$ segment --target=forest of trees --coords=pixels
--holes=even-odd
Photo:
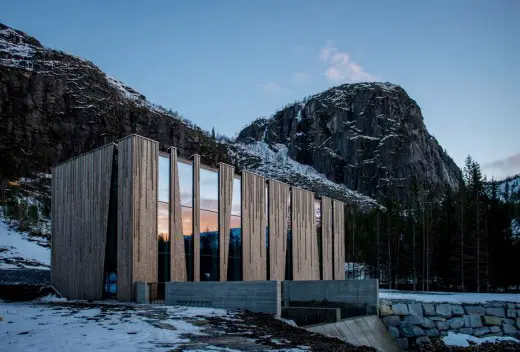
[[[381,287],[396,289],[489,292],[505,292],[520,291],[520,273],[514,261],[520,257],[520,233],[514,234],[511,225],[520,219],[520,191],[510,190],[508,182],[500,190],[496,181],[487,182],[481,171],[479,164],[467,156],[463,172],[464,183],[455,192],[447,186],[441,196],[413,180],[407,201],[399,202],[391,197],[386,200],[385,211],[375,210],[369,214],[349,213],[347,223],[346,260],[348,264],[347,278],[379,278]]]

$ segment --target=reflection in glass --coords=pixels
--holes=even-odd
[[[170,280],[170,245],[168,224],[169,218],[169,204],[162,202],[158,202],[158,271],[158,282],[166,282]]]
[[[287,211],[288,215],[288,233],[287,242],[286,263],[286,267],[285,280],[293,280],[293,273],[292,250],[292,222],[291,218],[292,216],[291,197],[292,191],[291,189],[288,196],[288,207]]]
[[[218,173],[201,168],[200,171],[200,208],[206,210],[218,212]],[[203,228],[201,224],[201,229]]]
[[[192,227],[193,212],[192,208],[193,202],[193,167],[191,162],[187,163],[179,160],[177,166],[178,166],[179,182],[181,210],[182,232],[184,236],[185,255],[187,272],[187,280],[192,282],[194,277],[193,272],[193,225]]]
[[[170,162],[169,157],[160,156],[159,159],[158,187],[158,200],[161,202],[169,202],[169,176]]]
[[[241,178],[239,177],[235,177],[233,181],[232,207],[231,211],[232,215],[241,216]]]
[[[242,277],[242,267],[241,236],[241,216],[231,216],[230,229],[229,255],[228,268],[228,281],[240,281]]]
[[[200,269],[200,277],[201,281],[219,281],[219,258],[218,217],[218,213],[204,210],[200,210],[200,254],[201,258]]]
[[[186,206],[193,207],[193,167],[191,162],[187,163],[182,161],[178,161],[179,186],[180,190],[180,198],[181,205]]]

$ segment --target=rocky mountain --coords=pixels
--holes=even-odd
[[[136,133],[159,141],[162,150],[172,145],[178,148],[181,156],[187,158],[196,153],[200,154],[203,163],[213,166],[218,162],[232,163],[239,169],[250,170],[284,182],[288,182],[324,195],[340,199],[357,208],[370,209],[378,205],[373,199],[352,191],[342,183],[337,184],[310,166],[303,165],[282,153],[270,149],[259,151],[257,147],[222,139],[218,140],[177,114],[147,101],[145,96],[104,73],[91,62],[64,52],[45,47],[36,39],[22,32],[0,24],[0,161],[0,181],[4,182],[38,172],[50,173],[50,166],[109,142],[113,142],[131,133]]]
[[[252,146],[257,149],[259,144],[266,144],[263,148],[278,151],[283,150],[287,156],[304,165],[309,165],[335,183],[342,184],[354,191],[376,198],[393,193],[402,200],[406,198],[413,179],[432,190],[441,190],[444,184],[456,189],[462,180],[461,171],[439,144],[435,138],[428,133],[419,106],[401,87],[388,83],[357,83],[338,86],[290,105],[278,112],[271,119],[258,119],[239,133],[237,143],[243,146]]]

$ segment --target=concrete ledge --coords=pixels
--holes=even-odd
[[[141,282],[136,282],[135,291],[135,299],[137,303],[142,304],[148,304],[150,303],[149,290],[149,286],[147,283]]]
[[[376,314],[378,314],[378,280],[333,280],[311,281],[283,281],[283,299],[284,307],[299,306],[317,307],[338,308],[342,309],[342,319],[354,316]]]
[[[339,308],[308,307],[282,307],[282,317],[288,319],[292,320],[299,326],[305,326],[317,324],[337,322],[341,320],[341,309]]]
[[[172,282],[166,283],[165,304],[170,305],[199,306],[230,309],[240,309],[272,314],[280,316],[281,312],[281,283],[278,281],[246,281],[212,282],[208,281],[206,282]]]

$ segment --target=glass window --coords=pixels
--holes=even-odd
[[[193,215],[193,211],[192,207],[193,203],[193,166],[191,162],[178,161],[179,186],[180,192],[181,213],[182,227],[182,235],[184,235],[185,254],[187,273],[187,281],[193,281]]]
[[[230,227],[229,259],[228,262],[228,274],[227,272],[228,281],[240,281],[242,278],[242,266],[241,237],[241,177],[235,177],[233,181],[232,209],[232,213]]]
[[[201,209],[200,216],[200,251],[201,259],[200,267],[201,273],[200,277],[201,281],[219,281],[219,248],[218,213]]]
[[[169,239],[169,203],[159,202],[158,205],[158,237],[164,239],[162,240],[168,241]]]
[[[162,202],[169,202],[169,186],[170,162],[169,157],[159,156],[159,164],[158,185],[159,183],[158,190],[158,200]]]
[[[233,185],[232,204],[232,215],[241,216],[241,178],[237,177],[235,177],[233,181]]]
[[[201,168],[200,173],[200,209],[218,212],[218,173]],[[202,230],[202,223],[201,225],[201,232]]]

